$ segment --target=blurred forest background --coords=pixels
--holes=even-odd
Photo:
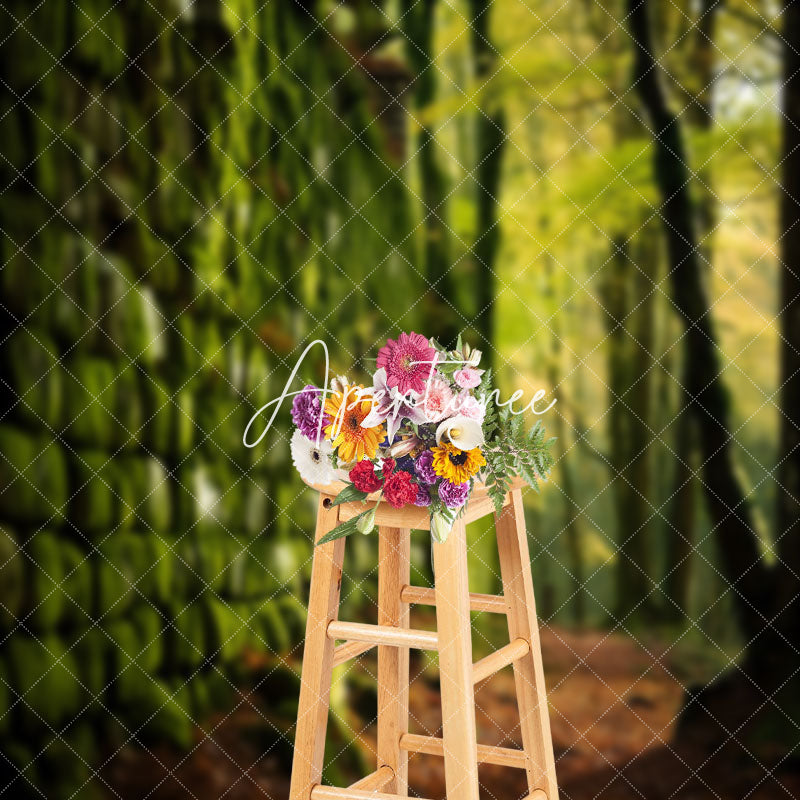
[[[800,8],[777,0],[566,0],[144,0],[6,0],[1,11],[0,175],[2,411],[0,441],[0,793],[11,798],[283,798],[287,797],[316,501],[289,466],[287,408],[261,447],[247,451],[240,438],[249,416],[281,390],[300,352],[316,337],[329,343],[335,371],[358,376],[386,337],[411,329],[452,342],[460,332],[497,372],[504,396],[544,388],[559,402],[543,421],[557,438],[558,464],[543,494],[525,496],[562,798],[775,798],[800,796],[800,502]],[[368,655],[336,672],[326,781],[343,786],[373,767],[376,666]],[[376,541],[354,536],[348,544],[342,618],[374,619]],[[480,740],[507,745],[518,741],[511,677],[502,673],[478,690]],[[436,665],[419,656],[412,663],[412,729],[437,734]],[[499,580],[493,530],[477,524],[470,529],[472,590],[497,591]],[[411,760],[412,787],[423,797],[444,797],[441,761],[420,755]],[[524,793],[516,771],[482,767],[484,797],[513,800]],[[475,615],[475,653],[503,643],[503,630],[487,615]],[[413,537],[417,583],[430,582],[427,534]],[[304,382],[323,378],[317,353],[300,372]]]

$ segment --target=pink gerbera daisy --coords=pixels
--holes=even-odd
[[[396,341],[389,339],[386,345],[379,350],[377,358],[377,366],[386,368],[387,385],[398,390],[401,394],[406,395],[410,391],[422,393],[433,369],[433,363],[436,352],[424,336],[413,332],[409,334],[401,333]]]

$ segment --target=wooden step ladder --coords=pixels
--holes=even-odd
[[[503,597],[468,592],[466,524],[495,512],[483,487],[475,489],[465,514],[456,522],[445,544],[433,543],[435,590],[410,585],[410,529],[429,529],[427,508],[408,507],[398,510],[381,501],[375,513],[379,528],[378,625],[337,620],[345,541],[344,537],[316,547],[314,554],[289,800],[391,800],[408,797],[408,753],[426,753],[444,757],[447,800],[479,800],[478,763],[492,763],[526,770],[528,790],[525,800],[557,800],[558,794],[520,484],[515,481],[500,515],[495,516]],[[378,650],[377,770],[345,789],[321,785],[332,669],[376,646]],[[523,750],[477,744],[474,684],[513,663]],[[412,735],[408,730],[409,648],[439,650],[443,737]],[[510,643],[473,664],[469,610],[507,614]],[[361,503],[330,505],[340,486],[320,487],[316,535],[317,541],[341,522],[365,510]],[[437,632],[414,630],[409,627],[411,603],[436,606]]]

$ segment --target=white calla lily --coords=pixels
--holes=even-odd
[[[484,438],[481,424],[475,420],[465,416],[458,415],[442,421],[436,429],[436,444],[441,444],[442,438],[446,436],[449,441],[456,447],[462,450],[470,450],[484,444]]]

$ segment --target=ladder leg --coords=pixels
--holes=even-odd
[[[378,646],[378,715],[377,754],[378,768],[385,765],[391,767],[395,776],[383,791],[392,794],[407,796],[408,753],[399,747],[400,737],[408,731],[409,647]],[[378,625],[409,628],[410,606],[400,600],[401,589],[410,582],[410,529],[379,527],[378,609]]]
[[[472,675],[472,652],[467,559],[466,529],[463,519],[456,521],[446,542],[433,544],[433,551],[436,591],[436,610],[439,645],[439,658],[443,724],[443,739],[447,800],[479,800],[475,703]]]
[[[502,579],[507,606],[510,641],[521,637],[530,643],[529,654],[514,663],[514,671],[523,744],[528,759],[527,776],[530,794],[543,789],[548,800],[557,800],[558,794],[540,642],[536,613],[529,553],[521,491],[517,489],[511,493],[511,502],[496,519],[496,527]]]
[[[335,642],[327,637],[327,627],[338,615],[345,538],[340,538],[315,548],[313,560],[304,651],[289,800],[309,800],[313,786],[320,783],[323,763]],[[324,502],[331,499],[320,493],[315,540],[319,539],[336,526],[338,519],[338,507],[326,508]]]

